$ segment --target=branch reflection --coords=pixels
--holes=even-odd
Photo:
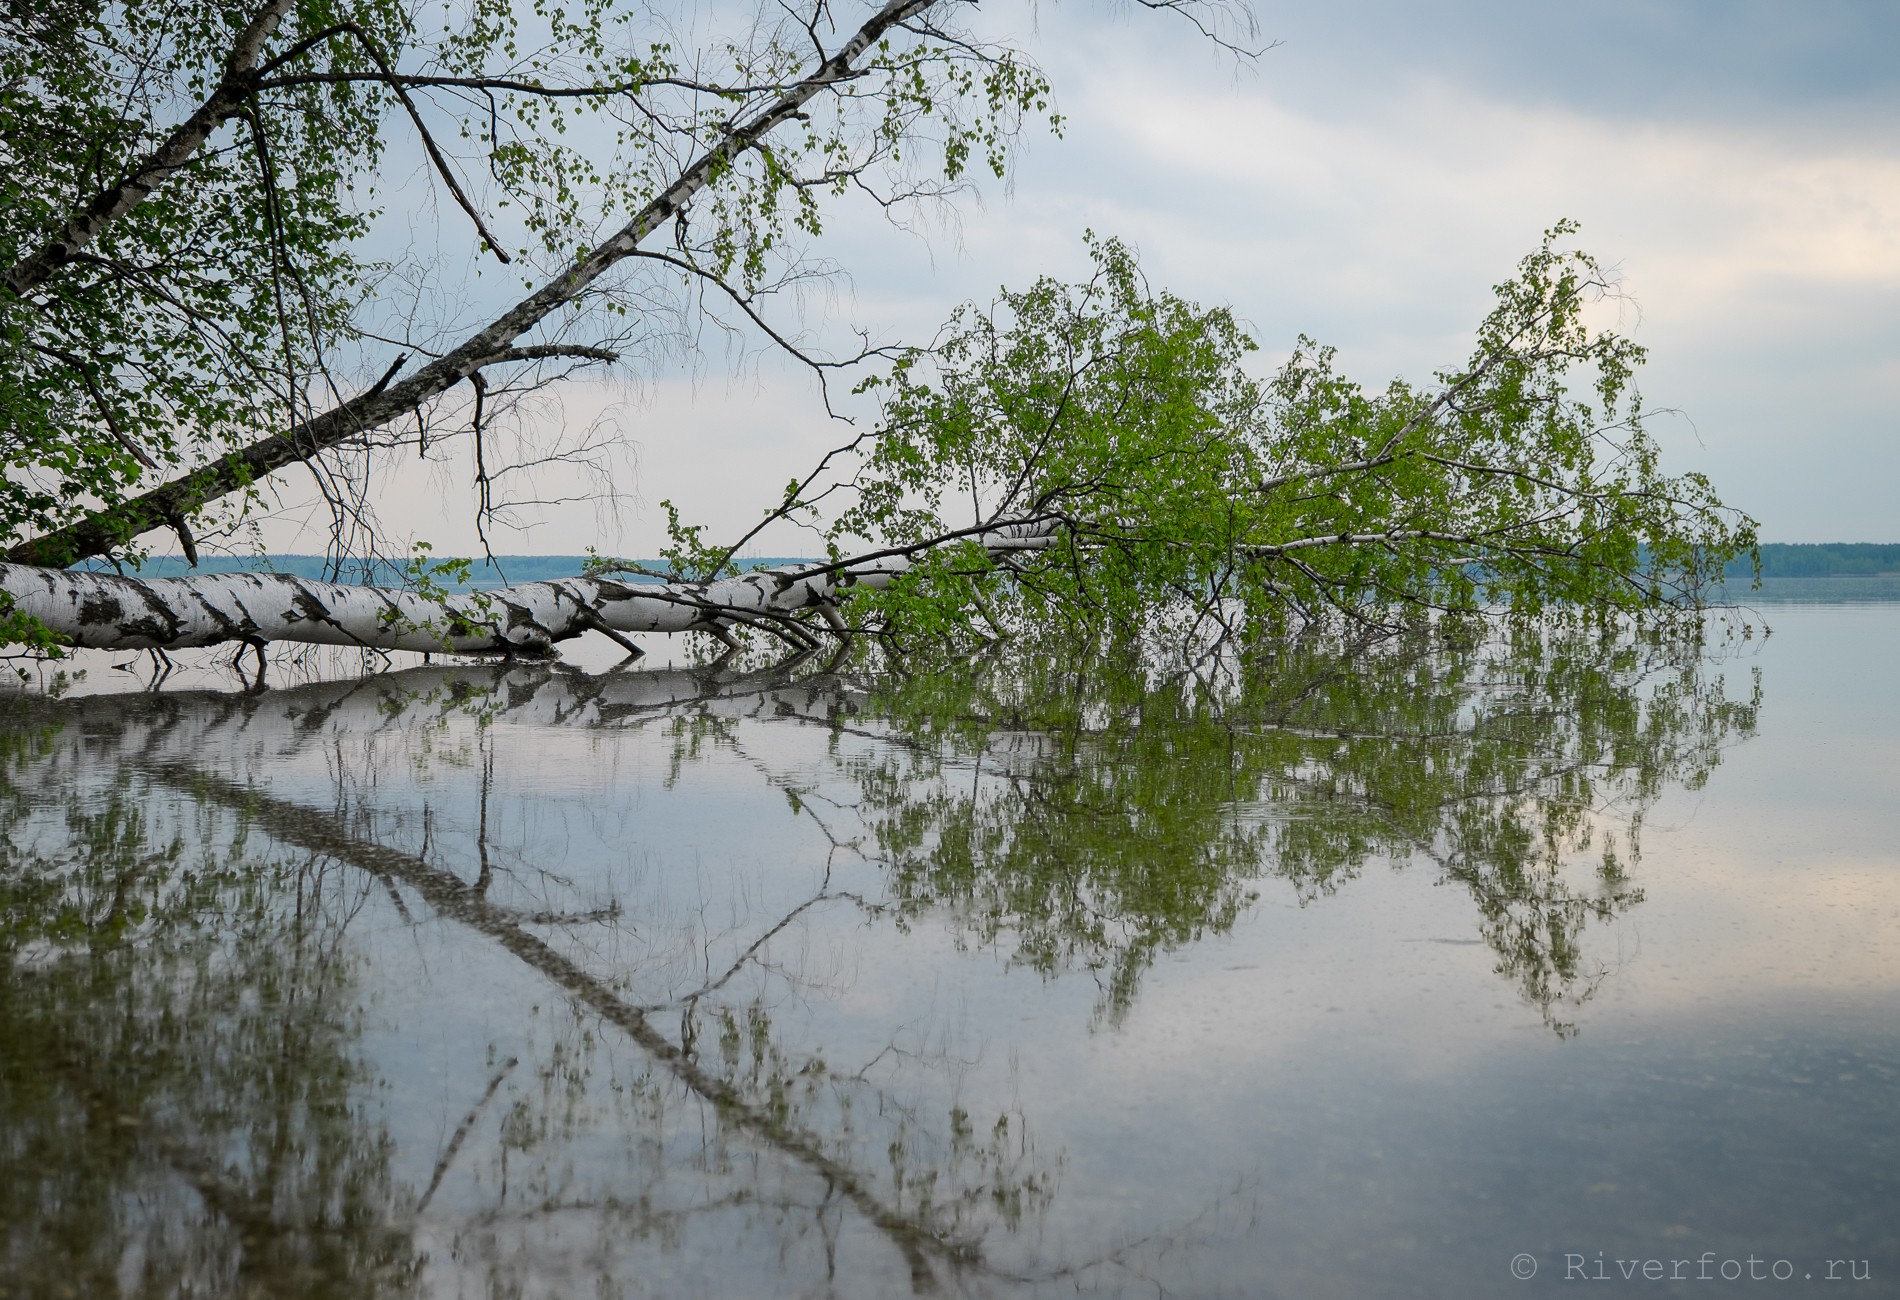
[[[824,1009],[851,992],[836,955],[856,933],[936,929],[1053,979],[1088,972],[1105,1025],[1127,1016],[1156,957],[1232,928],[1263,891],[1283,887],[1314,906],[1378,863],[1431,872],[1470,894],[1475,937],[1552,1029],[1568,1036],[1605,970],[1590,958],[1590,930],[1637,906],[1642,815],[1672,785],[1698,785],[1754,723],[1760,687],[1734,700],[1707,659],[1678,645],[1576,634],[1481,637],[1442,627],[1379,642],[1294,644],[1235,679],[1160,678],[1128,668],[995,659],[921,677],[771,670],[586,674],[547,668],[434,668],[262,694],[11,701],[0,737],[0,1273],[27,1284],[142,1294],[718,1294],[775,1269],[801,1294],[990,1289],[1041,1282],[1115,1291],[1219,1211],[1085,1258],[1042,1257],[1034,1229],[1061,1194],[1062,1157],[1037,1148],[1032,1115],[967,1111],[958,1082],[983,1045],[940,1025],[887,1024],[880,1045],[842,1060]],[[643,877],[629,847],[655,835],[642,799],[720,763],[727,814],[798,850],[721,923],[707,901],[685,907],[675,858]],[[477,1059],[441,1078],[398,1063],[380,1005],[399,1018],[415,963],[521,991]]]

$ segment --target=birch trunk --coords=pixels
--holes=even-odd
[[[107,650],[182,649],[232,643],[293,642],[426,652],[547,656],[557,644],[596,629],[618,634],[702,631],[722,636],[736,626],[761,626],[811,638],[797,617],[816,611],[835,619],[837,603],[855,588],[880,589],[908,570],[928,548],[872,555],[838,565],[808,565],[762,570],[709,582],[633,582],[604,578],[568,578],[437,598],[410,591],[317,582],[285,575],[254,573],[155,579],[0,563],[0,593],[68,645]],[[1056,541],[1055,524],[1033,521],[1001,525],[945,541],[976,541],[993,556],[1048,547]]]

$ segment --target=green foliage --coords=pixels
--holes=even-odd
[[[33,657],[63,658],[66,652],[56,635],[36,619],[17,611],[11,597],[0,592],[0,646],[17,647],[17,653]],[[22,669],[19,673],[23,680],[28,674]]]
[[[425,541],[417,541],[412,544],[412,556],[403,566],[402,583],[404,589],[438,602],[470,586],[472,560],[465,558],[432,559],[433,545]],[[449,645],[449,638],[472,636],[482,630],[482,626],[459,611],[448,613],[438,625],[421,626],[392,609],[385,614],[384,627],[400,633],[421,631],[441,636],[445,650]],[[469,595],[469,603],[485,621],[493,614],[493,599],[478,591]]]
[[[55,528],[99,504],[117,501],[151,474],[176,474],[292,420],[323,349],[336,343],[374,268],[351,251],[373,213],[351,190],[380,158],[382,103],[354,87],[310,85],[259,92],[182,169],[25,298],[0,290],[0,499],[0,546]],[[96,196],[110,191],[212,91],[236,33],[249,22],[254,5],[165,3],[115,6],[75,0],[58,6],[8,6],[0,30],[0,264],[12,266],[38,251]],[[405,5],[370,3],[349,6],[349,17],[374,39],[399,48],[407,26]],[[307,56],[311,65],[344,73],[366,66],[360,47],[331,41]],[[330,25],[340,16],[326,0],[306,0],[289,26],[292,37]]]
[[[404,588],[438,598],[469,585],[473,561],[466,558],[447,558],[437,561],[432,556],[433,544],[425,541],[412,542],[412,556],[404,565]]]
[[[1643,350],[1588,319],[1613,286],[1591,257],[1559,246],[1574,227],[1558,225],[1501,286],[1468,363],[1425,389],[1400,380],[1370,392],[1338,371],[1335,352],[1305,339],[1276,375],[1259,380],[1243,366],[1255,346],[1226,309],[1205,309],[1148,286],[1120,241],[1089,239],[1096,273],[1079,286],[1044,279],[1023,292],[1005,292],[990,311],[962,308],[935,347],[910,351],[868,389],[883,398],[884,426],[859,480],[859,503],[839,520],[833,537],[915,547],[998,522],[1045,521],[1060,525],[1058,546],[991,560],[969,545],[936,550],[868,612],[869,621],[908,638],[986,639],[1004,632],[1152,641],[1157,635],[1203,646],[1328,617],[1392,626],[1406,607],[1572,617],[1624,612],[1656,620],[1694,606],[1725,564],[1754,547],[1754,521],[1724,507],[1701,475],[1665,476],[1632,382]]]
[[[165,482],[188,481],[242,448],[336,406],[389,364],[388,315],[408,311],[380,290],[430,281],[429,264],[390,266],[370,253],[388,149],[421,145],[438,187],[470,216],[469,238],[529,266],[523,282],[535,286],[679,181],[683,161],[703,154],[818,66],[813,41],[830,20],[781,8],[711,16],[590,0],[414,6],[397,0],[293,0],[224,114],[183,165],[30,288],[0,296],[0,549],[63,528]],[[596,282],[552,334],[592,328],[666,350],[667,316],[698,312],[702,280],[746,294],[799,270],[827,198],[861,186],[893,201],[934,192],[980,165],[1001,174],[1010,140],[1029,115],[1053,118],[1045,79],[1020,56],[918,14],[861,57],[853,73],[749,148],[725,148],[661,262],[634,261],[622,280]],[[0,11],[0,267],[17,268],[62,243],[68,224],[125,181],[225,83],[234,44],[266,4],[58,0]],[[397,331],[425,350],[448,351],[466,326],[410,316]]]
[[[705,541],[705,526],[684,524],[676,505],[670,499],[660,502],[667,517],[668,544],[661,548],[660,555],[668,575],[691,581],[708,581],[738,572],[727,551]]]
[[[1098,269],[1089,281],[1071,287],[1046,278],[1022,293],[1006,293],[992,313],[967,307],[956,313],[940,346],[908,353],[874,389],[884,397],[884,424],[861,481],[860,503],[840,519],[834,536],[874,538],[882,545],[918,545],[965,525],[1015,519],[1058,519],[1067,524],[1063,546],[1035,561],[1017,560],[1007,585],[989,581],[996,569],[973,545],[934,552],[911,580],[882,597],[877,614],[909,636],[987,624],[1137,628],[1227,564],[1243,536],[1216,504],[1240,470],[1233,431],[1251,424],[1259,404],[1258,386],[1240,368],[1252,345],[1228,311],[1200,309],[1168,293],[1152,294],[1124,244],[1090,239]],[[991,614],[977,614],[971,594],[980,591]]]

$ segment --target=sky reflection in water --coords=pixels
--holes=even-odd
[[[893,682],[437,670],[246,697],[190,693],[6,702],[0,915],[0,1294],[656,1295],[1121,1294],[1349,1296],[1538,1295],[1634,1259],[1695,1280],[1626,1283],[1662,1293],[1719,1294],[1723,1264],[1793,1277],[1751,1285],[1891,1294],[1900,1275],[1900,835],[1900,688],[1886,664],[1900,606],[1777,610],[1774,638],[1694,664],[1642,647],[1389,645],[1352,654],[1294,651],[1219,699],[1053,666]]]

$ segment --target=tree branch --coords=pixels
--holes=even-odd
[[[255,92],[257,62],[264,45],[292,7],[294,0],[269,0],[236,39],[223,75],[213,93],[121,182],[97,196],[35,252],[15,263],[4,275],[4,283],[15,297],[22,300],[76,254],[90,246],[106,228],[126,215],[196,155],[213,130]]]
[[[435,141],[414,101],[380,48],[365,30],[353,22],[344,22],[328,29],[319,35],[326,39],[342,35],[350,35],[377,66],[378,74],[367,79],[387,86],[405,110],[420,137],[427,156],[458,204],[469,217],[485,244],[501,263],[508,264],[513,260],[487,228],[479,212],[464,190]],[[294,54],[300,55],[316,42],[316,37],[300,45]]]
[[[486,326],[408,378],[253,443],[132,500],[11,548],[5,559],[18,564],[63,565],[103,553],[133,537],[252,484],[276,470],[342,444],[417,408],[460,383],[556,310],[573,301],[610,269],[630,257],[653,231],[687,207],[701,190],[823,90],[854,76],[854,63],[894,26],[944,0],[889,0],[848,42],[805,77],[748,118],[733,124],[622,228]]]

